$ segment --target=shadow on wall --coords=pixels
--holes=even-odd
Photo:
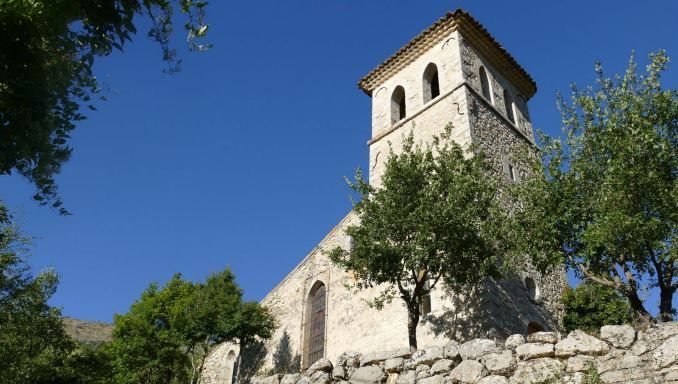
[[[450,339],[462,342],[477,338],[504,339],[513,334],[525,334],[538,330],[548,330],[557,326],[557,320],[545,309],[543,304],[532,302],[524,285],[518,275],[512,273],[504,279],[498,280],[488,278],[463,294],[455,293],[443,285],[444,296],[451,301],[452,308],[445,307],[426,316],[423,321],[430,326],[436,336],[442,335]]]
[[[245,384],[250,383],[251,378],[255,376],[262,366],[267,353],[267,349],[265,343],[262,341],[257,341],[247,346],[241,351],[242,355],[241,362],[239,382]],[[235,375],[238,369],[236,361],[236,366],[233,371]]]
[[[273,374],[279,374],[296,373],[300,372],[301,366],[301,357],[298,353],[294,355],[292,353],[291,341],[289,336],[285,329],[273,355]]]

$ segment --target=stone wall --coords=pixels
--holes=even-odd
[[[252,384],[463,384],[544,384],[548,383],[591,384],[595,383],[678,384],[678,322],[660,324],[638,331],[629,326],[606,326],[595,336],[577,330],[564,337],[552,332],[539,332],[524,336],[520,334],[513,335],[500,342],[488,339],[475,339],[464,343],[452,342],[410,353],[408,349],[393,350],[388,352],[363,354],[356,352],[345,352],[332,362],[322,358],[302,373],[256,377],[252,380]]]

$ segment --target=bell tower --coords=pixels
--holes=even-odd
[[[516,180],[519,176],[517,168],[512,162],[510,154],[519,146],[534,146],[533,128],[529,118],[527,102],[536,92],[536,83],[499,42],[476,20],[462,9],[447,14],[418,35],[359,81],[358,85],[372,100],[372,135],[368,142],[370,155],[369,164],[370,183],[379,185],[385,161],[389,153],[389,143],[396,152],[401,148],[403,138],[412,131],[417,142],[426,143],[442,132],[447,125],[453,125],[452,138],[464,148],[473,142],[492,160],[497,168]]]

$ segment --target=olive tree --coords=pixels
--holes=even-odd
[[[660,81],[662,72],[666,70],[669,58],[661,51],[652,55],[645,74],[639,76],[636,63],[632,56],[625,74],[610,78],[605,77],[600,64],[596,64],[597,84],[582,90],[573,85],[571,101],[566,101],[559,95],[558,104],[562,113],[563,138],[557,139],[541,134],[542,148],[540,161],[533,163],[532,176],[516,188],[520,208],[514,216],[524,235],[520,237],[525,254],[531,255],[535,264],[541,266],[565,264],[588,282],[614,289],[627,299],[637,319],[651,318],[641,294],[643,288],[658,288],[660,293],[659,311],[661,320],[670,321],[675,313],[672,301],[678,285],[676,274],[678,267],[677,249],[673,241],[677,233],[678,203],[678,93],[671,89],[663,89]]]
[[[355,276],[357,289],[378,288],[379,294],[368,302],[378,309],[396,297],[400,298],[408,313],[407,331],[410,348],[417,349],[416,329],[420,319],[419,302],[443,281],[451,289],[461,289],[488,276],[498,276],[501,257],[505,251],[505,243],[501,241],[504,212],[500,204],[498,182],[481,153],[468,157],[459,145],[450,139],[448,127],[444,134],[435,138],[431,145],[417,145],[412,134],[405,138],[401,153],[396,154],[392,148],[386,161],[380,187],[376,188],[367,181],[359,169],[349,187],[361,197],[352,207],[360,222],[345,229],[356,245],[350,251],[339,247],[328,251],[331,260]]]

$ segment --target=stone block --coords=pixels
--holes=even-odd
[[[407,366],[414,367],[421,364],[431,365],[436,361],[444,358],[444,348],[440,346],[436,346],[417,351],[413,353],[409,362]]]
[[[342,366],[336,366],[335,368],[334,366],[332,373],[332,377],[336,379],[343,379],[343,380],[347,379],[346,369]]]
[[[641,358],[629,352],[621,350],[614,350],[604,356],[597,358],[596,365],[597,372],[600,374],[613,370],[641,367],[644,364]]]
[[[575,372],[574,374],[568,375],[563,376],[562,380],[562,384],[589,384],[589,380],[587,378],[586,374],[585,374],[581,372]]]
[[[280,380],[280,384],[296,384],[299,379],[300,375],[301,374],[296,373],[292,373],[294,374],[284,374]]]
[[[577,330],[572,332],[564,339],[559,342],[555,345],[555,355],[558,357],[570,357],[578,354],[591,355],[602,355],[608,352],[610,348],[606,343],[582,331]]]
[[[505,342],[505,348],[510,349],[514,349],[518,346],[524,344],[526,341],[525,337],[521,334],[515,334],[508,337]]]
[[[592,356],[573,356],[568,359],[566,363],[566,371],[571,373],[576,372],[587,372],[595,363],[595,358]]]
[[[405,348],[401,349],[382,352],[372,353],[363,355],[360,361],[362,366],[377,364],[384,361],[392,358],[401,357],[409,357],[411,354],[409,348]]]
[[[412,370],[409,370],[405,372],[397,376],[399,377],[396,380],[396,384],[415,384],[416,380],[416,372]]]
[[[455,341],[451,341],[443,347],[444,351],[444,356],[445,358],[457,361],[461,361],[461,358],[459,352],[459,343]]]
[[[332,381],[330,373],[322,371],[315,371],[310,377],[310,382],[313,384],[328,384]]]
[[[419,384],[444,384],[444,377],[441,375],[435,375],[433,376],[421,379],[416,382]]]
[[[330,360],[326,358],[322,358],[312,364],[307,370],[307,374],[310,375],[314,373],[315,372],[320,371],[324,372],[331,373],[333,369],[333,366]]]
[[[454,381],[465,384],[473,384],[478,382],[482,378],[488,375],[488,373],[484,366],[480,363],[476,361],[472,360],[465,360],[455,367],[450,374],[449,377],[454,383]]]
[[[554,345],[545,343],[527,343],[522,345],[521,345],[516,348],[516,354],[519,360],[528,360],[545,357],[554,357],[555,355]]]
[[[558,335],[554,332],[535,332],[527,336],[527,343],[545,343],[556,344],[558,341]]]
[[[431,367],[430,371],[432,375],[434,375],[445,372],[448,372],[452,370],[456,364],[457,363],[453,360],[449,359],[443,359],[436,361]]]
[[[626,325],[609,325],[601,327],[600,332],[600,337],[609,343],[613,346],[617,348],[621,348],[625,349],[631,347],[636,338],[636,332],[633,327]]]
[[[260,378],[257,380],[258,384],[280,384],[280,380],[282,376],[282,375],[277,374],[269,376]]]
[[[478,384],[508,384],[509,382],[507,378],[503,376],[496,375],[493,375],[482,378],[479,382],[478,380]]]
[[[678,335],[676,335],[671,337],[665,341],[654,351],[652,355],[653,359],[653,366],[659,369],[671,366],[678,363]]]
[[[510,350],[506,350],[501,352],[493,353],[483,356],[481,359],[482,362],[491,374],[498,375],[510,376],[514,371],[516,367],[516,360],[513,354]]]
[[[398,373],[402,371],[404,364],[404,359],[401,357],[397,357],[395,358],[391,358],[384,361],[384,368],[387,373]]]
[[[636,380],[643,379],[646,373],[641,369],[624,369],[622,370],[617,370],[606,372],[600,375],[600,380],[604,383],[627,383],[631,380]]]
[[[499,352],[501,348],[497,344],[495,341],[487,339],[475,339],[462,344],[461,344],[459,348],[459,352],[463,360],[473,360],[478,359],[483,356],[490,353]]]
[[[349,366],[358,367],[360,362],[361,354],[357,352],[349,352],[351,351],[342,353],[337,359],[336,365],[341,366]]]
[[[372,384],[383,383],[386,379],[386,375],[382,368],[378,366],[371,365],[369,366],[364,366],[359,368],[354,371],[349,380],[350,384]]]
[[[516,371],[510,379],[510,384],[540,384],[555,383],[560,377],[562,375],[563,365],[560,361],[552,358],[540,358],[518,363]]]

